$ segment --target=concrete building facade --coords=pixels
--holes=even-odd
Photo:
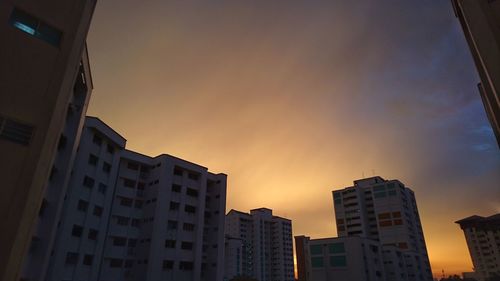
[[[224,217],[226,197],[226,174],[211,174],[205,167],[165,154],[153,158],[125,149],[126,140],[111,128],[97,118],[87,117],[70,177],[56,224],[56,234],[50,250],[45,276],[36,276],[31,266],[26,266],[24,272],[26,280],[160,280],[222,280],[224,267]],[[27,257],[33,264],[37,259],[36,248]],[[40,237],[38,244],[48,243]]]
[[[496,214],[488,217],[474,216],[468,217],[458,221],[455,223],[459,224],[464,233],[466,241],[474,267],[474,274],[478,281],[483,281],[494,276],[500,277],[500,214]]]
[[[291,220],[273,215],[272,210],[265,208],[259,208],[246,213],[234,210],[229,211],[226,217],[225,225],[226,241],[225,280],[230,280],[236,277],[249,277],[254,278],[260,281],[290,281],[294,280],[293,246],[292,235],[292,225]]]
[[[4,227],[0,235],[0,280],[18,280],[22,267],[24,253],[28,250],[34,229],[34,224],[44,197],[47,179],[50,175],[59,140],[62,133],[73,94],[73,88],[79,72],[85,46],[85,42],[96,1],[77,0],[73,1],[57,0],[42,1],[30,0],[8,0],[0,2],[0,33],[2,37],[0,48],[0,83],[2,91],[0,98],[0,174],[3,181],[0,197],[0,212],[4,218]]]
[[[433,280],[422,227],[415,198],[414,192],[398,180],[386,180],[380,177],[373,177],[354,181],[354,185],[340,190],[333,191],[333,196],[338,237],[358,236],[378,241],[383,247],[390,246],[399,248],[402,252],[407,265],[408,280]]]
[[[481,97],[489,120],[491,124],[498,143],[500,148],[500,42],[500,2],[489,0],[477,0],[473,1],[463,0],[452,0],[454,10],[456,15],[460,22],[477,68],[481,82],[478,86]]]

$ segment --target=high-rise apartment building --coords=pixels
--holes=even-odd
[[[338,236],[333,238],[313,239],[303,236],[295,236],[299,281],[314,281],[321,280],[338,281],[361,280],[394,281],[432,281],[433,279],[414,194],[410,189],[406,187],[398,180],[386,180],[380,177],[372,177],[354,181],[354,186],[333,191],[334,205]]]
[[[49,249],[49,260],[43,276],[37,276],[33,266],[26,264],[23,277],[30,280],[121,280],[181,280],[185,281],[222,280],[224,267],[224,220],[226,188],[226,174],[211,174],[205,167],[165,154],[153,158],[125,149],[126,140],[111,128],[97,118],[87,116],[66,192],[63,196],[61,210],[56,216],[55,233],[54,237],[38,237],[27,259],[33,264],[39,261],[37,251]],[[39,228],[43,228],[47,214],[44,210],[39,221]]]
[[[465,0],[452,0],[455,13],[459,20],[463,30],[477,68],[481,81],[478,87],[486,112],[500,147],[500,44],[500,2],[489,0],[477,0],[473,1]]]
[[[226,215],[225,227],[226,241],[225,280],[230,280],[236,277],[249,277],[254,278],[260,281],[290,281],[294,280],[294,274],[292,230],[291,220],[273,215],[272,210],[265,208],[253,209],[248,213],[232,210]]]
[[[469,251],[473,262],[475,276],[479,281],[483,281],[494,276],[500,277],[500,214],[496,214],[488,217],[474,216],[468,217],[458,221],[455,223],[459,224],[464,233]]]
[[[71,100],[74,95],[73,88],[81,70],[82,54],[84,54],[85,42],[96,0],[84,1],[51,0],[47,1],[28,0],[18,1],[8,0],[0,2],[0,32],[2,39],[0,46],[0,175],[2,179],[2,187],[0,193],[0,212],[3,218],[3,226],[0,235],[0,280],[17,280],[22,268],[23,257],[30,244],[35,221],[43,200],[47,180],[51,174],[52,166],[60,137],[64,129],[66,118],[71,107]]]
[[[378,176],[354,181],[354,185],[340,190],[333,191],[333,196],[338,237],[358,236],[376,240],[383,246],[396,246],[403,252],[408,268],[408,280],[433,280],[421,223],[415,198],[414,192],[398,180],[386,180]]]

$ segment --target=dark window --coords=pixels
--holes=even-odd
[[[125,263],[124,267],[127,268],[131,268],[133,265],[133,260],[126,260]]]
[[[170,260],[163,260],[163,263],[162,268],[166,270],[168,270],[173,269],[174,263],[174,261]]]
[[[93,229],[89,229],[88,235],[88,239],[93,240],[97,240],[98,232],[97,230]]]
[[[180,206],[180,203],[176,202],[170,202],[170,210],[178,210]]]
[[[101,145],[103,140],[102,139],[101,137],[96,134],[94,134],[93,141],[93,143],[99,145],[99,146]]]
[[[68,264],[74,265],[75,264],[78,262],[78,253],[70,252],[68,252],[66,256],[66,258],[65,263]]]
[[[182,270],[189,271],[193,270],[193,262],[189,262],[181,261],[179,264],[179,269]]]
[[[105,194],[107,187],[105,184],[101,183],[99,183],[98,191],[103,194]]]
[[[98,162],[98,157],[92,154],[89,154],[88,164],[93,165],[91,166],[96,166]]]
[[[115,153],[114,152],[114,147],[112,145],[108,144],[107,147],[107,152],[111,154]]]
[[[6,139],[15,143],[23,145],[29,145],[31,138],[33,134],[34,127],[30,125],[20,123],[14,120],[6,118],[2,118],[0,115],[0,138]]]
[[[133,170],[137,171],[138,169],[139,171],[139,165],[136,163],[130,162],[127,164],[127,168]]]
[[[185,212],[193,214],[196,212],[196,207],[189,205],[185,205]]]
[[[86,176],[85,175],[83,182],[83,184],[84,186],[89,188],[93,188],[95,181],[93,178]]]
[[[93,259],[93,255],[84,255],[83,264],[86,265],[92,265]]]
[[[60,43],[62,35],[61,31],[42,22],[36,18],[24,12],[17,9],[14,9],[9,19],[9,23],[16,28],[24,32],[42,40],[54,46],[58,47]]]
[[[181,188],[182,188],[180,185],[174,184],[172,186],[172,192],[181,192]]]
[[[129,198],[121,197],[120,200],[120,205],[129,207],[133,205],[132,204],[133,200]]]
[[[134,227],[140,227],[140,220],[138,219],[132,219],[131,226]]]
[[[73,225],[72,232],[72,236],[79,237],[81,237],[83,231],[83,227],[78,225]]]
[[[58,143],[58,150],[61,150],[65,148],[67,143],[67,137],[63,135],[61,135]]]
[[[175,166],[177,167],[174,167],[174,175],[182,176],[183,174],[183,170],[179,167]]]
[[[186,193],[188,196],[197,197],[198,197],[198,191],[194,189],[190,188],[187,188]]]
[[[115,217],[117,218],[117,224],[119,225],[128,226],[130,220],[131,219],[126,217],[120,216]]]
[[[48,204],[48,201],[44,198],[41,204],[39,211],[39,216],[43,216],[45,210]]]
[[[137,183],[133,180],[129,179],[123,179],[123,184],[125,187],[134,188],[136,184]]]
[[[134,207],[139,209],[142,208],[143,204],[143,201],[141,200],[135,200],[134,205]]]
[[[193,246],[193,243],[191,242],[182,242],[181,247],[182,249],[187,250],[192,250]]]
[[[116,246],[124,246],[126,245],[127,239],[123,237],[114,237],[113,241],[113,245]]]
[[[100,217],[102,216],[103,208],[99,206],[94,206],[93,215]]]
[[[83,211],[86,212],[88,208],[89,203],[88,202],[83,200],[79,200],[78,203],[78,207],[77,207],[79,211]]]
[[[184,223],[183,226],[183,230],[188,231],[194,231],[195,225],[190,223]]]
[[[121,268],[123,264],[123,260],[121,259],[110,259],[110,267],[113,268]]]
[[[110,173],[111,169],[111,165],[109,163],[105,162],[104,161],[102,168],[102,170],[106,173]]]
[[[137,239],[135,239],[129,238],[128,241],[128,247],[135,247],[137,244]]]
[[[179,222],[175,221],[169,220],[167,224],[167,229],[169,230],[173,230],[177,229],[178,223]]]
[[[175,240],[165,240],[165,248],[175,248],[176,242]]]
[[[188,174],[188,178],[192,180],[196,180],[197,181],[199,179],[200,175],[196,173],[189,172]]]

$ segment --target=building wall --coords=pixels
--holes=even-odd
[[[466,1],[468,0],[453,0],[452,2],[457,16],[460,22],[462,27],[476,65],[481,81],[479,86],[479,90],[487,114],[500,147],[500,96],[499,92],[500,84],[500,2],[496,1],[486,0]]]
[[[226,215],[226,236],[230,238],[226,242],[230,247],[227,251],[225,275],[225,280],[230,280],[235,277],[240,276],[253,277],[260,281],[285,281],[294,280],[294,273],[292,235],[291,220],[271,215],[273,210],[262,208],[251,210],[250,214],[232,210]],[[229,241],[235,239],[240,239],[242,243],[238,246]],[[241,260],[232,260],[231,257],[237,257],[240,256]],[[241,263],[241,271],[236,270]],[[242,251],[239,255],[237,251]]]
[[[96,1],[75,1],[53,0],[46,1],[24,0],[7,0],[0,2],[0,32],[2,36],[2,43],[0,47],[0,84],[4,94],[0,95],[0,171],[3,183],[0,195],[0,211],[4,216],[4,228],[0,235],[0,279],[5,280],[16,280],[20,274],[24,255],[30,244],[39,210],[43,200],[47,180],[50,174],[59,138],[63,130],[67,112],[83,52],[85,40]],[[42,29],[35,30],[25,24],[37,26]]]

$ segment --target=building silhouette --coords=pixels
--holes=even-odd
[[[483,281],[493,276],[500,277],[500,214],[496,214],[488,217],[483,217],[474,215],[457,221],[464,233],[469,251],[474,267],[475,276],[479,281]]]
[[[333,197],[338,237],[321,239],[313,239],[303,236],[295,236],[299,281],[344,280],[357,280],[414,281],[418,280],[429,281],[433,279],[415,198],[413,191],[397,180],[386,180],[377,176],[354,181],[354,185],[340,190],[333,191]],[[361,275],[365,279],[358,279]],[[333,247],[338,249],[332,252]]]
[[[252,209],[250,213],[246,213],[234,210],[230,210],[226,216],[225,227],[226,238],[225,249],[225,280],[230,280],[236,277],[249,277],[261,281],[294,281],[294,274],[292,228],[291,220],[273,215],[271,210],[266,208]]]
[[[27,0],[23,1],[0,1],[0,32],[2,39],[0,46],[0,83],[2,93],[0,97],[0,175],[3,181],[0,196],[0,212],[3,218],[3,225],[0,237],[0,280],[18,280],[22,267],[24,254],[28,249],[31,241],[36,219],[44,196],[47,180],[50,176],[57,148],[69,114],[78,103],[75,99],[87,97],[91,90],[91,80],[77,81],[83,77],[90,78],[85,48],[85,42],[96,1],[77,0],[73,1],[57,0],[46,1]]]
[[[465,0],[452,0],[454,11],[460,22],[477,68],[481,81],[478,85],[479,90],[487,115],[500,148],[500,2],[488,0],[477,0],[473,1]]]
[[[51,234],[34,238],[23,274],[26,280],[163,280],[182,281],[222,280],[224,265],[224,216],[226,200],[226,174],[211,174],[205,167],[165,154],[154,157],[144,155],[125,149],[126,140],[111,128],[96,117],[87,117],[73,166],[69,168],[71,176],[57,211],[46,213],[49,209],[43,209],[37,224],[39,229],[56,229]],[[43,262],[48,253],[49,258],[44,264],[43,276],[37,276],[39,269],[34,264]]]

